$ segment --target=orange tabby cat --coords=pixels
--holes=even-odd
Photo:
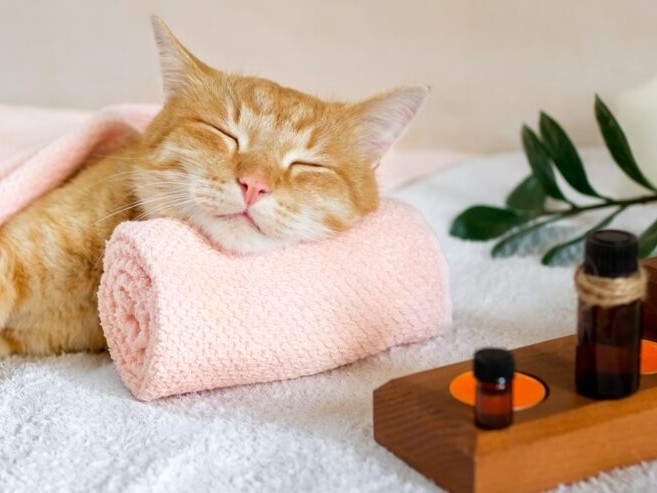
[[[181,219],[195,226],[221,248],[245,253],[261,252],[301,241],[322,239],[348,229],[364,215],[376,209],[379,201],[373,167],[410,122],[426,98],[427,86],[407,85],[356,104],[326,102],[263,79],[226,74],[212,69],[187,52],[159,19],[154,18],[154,29],[159,48],[166,95],[165,105],[145,132],[114,155],[91,162],[59,188],[43,196],[0,228],[0,358],[12,354],[46,355],[65,351],[102,350],[106,344],[98,320],[96,293],[100,278],[104,245],[116,225],[122,221],[167,216]]]

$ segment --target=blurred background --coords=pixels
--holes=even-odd
[[[476,153],[520,148],[519,130],[523,121],[534,126],[541,108],[561,122],[580,146],[600,143],[592,111],[595,92],[613,107],[620,93],[657,77],[657,3],[653,0],[403,0],[344,0],[322,1],[294,0],[194,0],[180,1],[0,0],[0,103],[21,105],[92,109],[116,102],[158,102],[161,98],[159,68],[148,16],[154,13],[162,17],[185,45],[200,58],[217,68],[262,76],[324,98],[355,100],[398,84],[415,81],[428,83],[434,88],[428,104],[401,142],[401,147],[449,149]]]

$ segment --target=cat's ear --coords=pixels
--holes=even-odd
[[[205,64],[192,55],[176,38],[165,23],[158,16],[152,15],[151,21],[155,38],[159,53],[165,95],[167,99],[185,86],[190,80],[194,78],[195,73],[202,71]]]
[[[364,156],[375,165],[387,151],[392,144],[398,139],[422,106],[426,99],[430,90],[429,86],[422,84],[410,84],[396,88],[363,101],[354,105],[356,124],[355,128],[356,136],[356,144]]]

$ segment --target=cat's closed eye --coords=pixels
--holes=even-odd
[[[331,168],[327,165],[310,162],[300,161],[295,161],[290,164],[290,167],[296,166],[311,167],[309,168],[323,169],[330,170]]]
[[[197,123],[209,129],[214,132],[219,134],[233,141],[238,151],[240,146],[239,144],[239,140],[236,136],[217,125],[203,120],[196,120],[196,124]]]

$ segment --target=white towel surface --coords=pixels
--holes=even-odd
[[[572,268],[542,268],[536,255],[499,260],[489,258],[490,243],[468,243],[447,236],[450,219],[465,207],[477,202],[501,204],[505,193],[526,174],[527,166],[520,154],[494,156],[468,161],[398,190],[394,195],[420,208],[438,236],[450,264],[454,306],[454,331],[427,342],[398,348],[331,372],[294,380],[204,392],[147,403],[137,402],[122,384],[108,356],[80,354],[40,359],[14,358],[0,362],[0,491],[115,492],[434,492],[440,489],[374,442],[372,435],[372,390],[394,377],[471,358],[474,349],[487,345],[517,347],[575,332],[575,295],[572,285]],[[599,475],[591,480],[559,488],[560,492],[645,492],[657,490],[657,460]],[[592,183],[603,189],[615,188],[622,183],[603,152],[585,153],[585,162],[595,162]],[[657,215],[657,208],[651,206],[627,210],[615,224],[638,232]],[[549,233],[557,238],[581,224],[572,222]]]

